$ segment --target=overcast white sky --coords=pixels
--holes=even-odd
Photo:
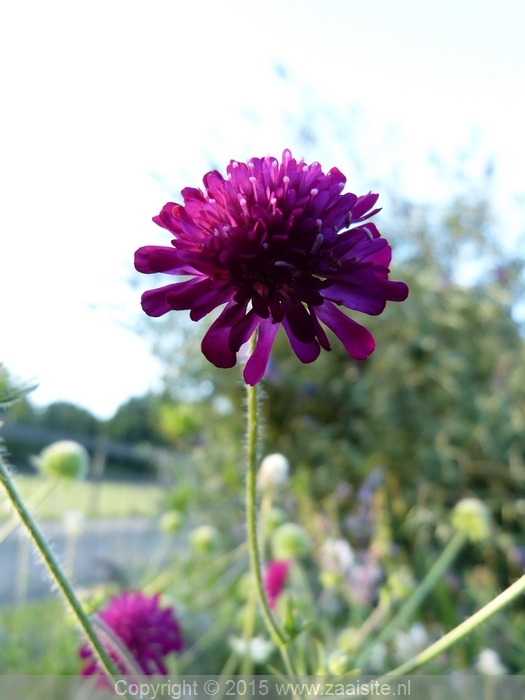
[[[0,357],[14,374],[41,381],[32,398],[39,404],[62,398],[84,406],[107,418],[124,399],[147,391],[159,372],[145,342],[130,329],[140,308],[138,294],[128,287],[134,251],[138,246],[169,241],[150,219],[186,185],[197,186],[211,163],[223,169],[229,160],[270,154],[279,156],[285,147],[322,163],[326,170],[335,165],[349,176],[349,188],[364,191],[382,181],[395,181],[399,192],[418,200],[442,201],[451,195],[450,184],[428,161],[431,152],[452,169],[460,152],[470,152],[470,173],[478,178],[489,158],[496,164],[493,197],[505,221],[509,239],[525,229],[523,210],[515,205],[524,194],[525,53],[523,47],[525,4],[520,0],[442,0],[438,2],[374,0],[279,0],[202,2],[97,0],[86,2],[35,1],[3,3],[0,21]],[[319,143],[305,154],[298,133],[313,111],[330,111],[339,116],[337,139],[328,118],[315,122]],[[288,81],[278,76],[275,65],[286,68]]]

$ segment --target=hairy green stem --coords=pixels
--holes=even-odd
[[[39,504],[48,496],[58,483],[56,479],[48,479],[40,485],[40,486],[27,500],[28,507],[33,507]],[[20,521],[18,520],[16,516],[12,516],[0,529],[0,544],[18,527]]]
[[[274,642],[281,648],[286,646],[288,641],[284,634],[279,628],[270,610],[263,586],[258,538],[257,533],[256,488],[257,452],[258,434],[258,410],[257,385],[253,386],[247,385],[248,413],[248,464],[246,502],[247,527],[248,539],[252,572],[255,580],[256,588],[265,623]]]
[[[412,659],[387,674],[396,676],[409,674],[451,647],[503,608],[525,592],[525,575],[470,617],[425,650]]]
[[[394,633],[408,623],[426,597],[441,579],[459,553],[468,539],[468,535],[463,531],[457,531],[447,545],[424,578],[388,624],[383,629],[379,635],[373,639],[357,657],[356,662],[357,667],[365,660],[367,654],[375,644],[387,642],[392,637]]]
[[[89,619],[83,610],[69,582],[65,576],[35,522],[15,488],[5,464],[0,455],[0,482],[4,487],[11,503],[17,512],[30,537],[43,560],[49,572],[59,589],[66,599],[74,613],[81,628],[92,647],[96,657],[111,681],[117,672],[107,652],[95,631]]]
[[[294,679],[295,675],[287,647],[290,641],[277,624],[269,607],[262,580],[260,551],[257,530],[256,491],[257,451],[258,443],[258,406],[257,385],[253,386],[247,385],[248,449],[248,464],[246,498],[246,509],[248,542],[252,572],[255,580],[257,594],[266,626],[274,642],[278,646],[287,673]]]

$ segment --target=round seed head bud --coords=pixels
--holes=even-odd
[[[472,542],[479,542],[489,537],[491,530],[491,516],[486,504],[475,498],[465,498],[457,503],[452,513],[451,523],[455,529],[466,532]]]
[[[159,528],[163,533],[168,534],[173,534],[179,531],[181,527],[183,520],[183,516],[181,512],[177,510],[167,510],[161,517],[159,523]]]
[[[49,476],[53,476],[71,480],[76,479],[83,479],[87,475],[89,467],[89,456],[85,448],[76,442],[67,440],[54,443],[42,450],[39,456],[36,457],[32,460],[42,473]]]
[[[311,546],[310,537],[302,527],[294,523],[285,523],[274,531],[271,541],[274,558],[282,560],[301,557],[309,553]]]
[[[277,453],[266,456],[262,461],[257,476],[257,481],[259,488],[263,491],[279,488],[284,485],[287,481],[289,473],[289,462],[282,454]]]
[[[203,525],[193,530],[190,534],[190,541],[193,548],[196,553],[202,555],[208,555],[214,553],[218,549],[220,541],[218,530],[213,525]]]
[[[339,676],[343,675],[346,671],[348,667],[350,659],[349,659],[348,655],[343,652],[338,650],[331,653],[327,660],[327,665],[329,673],[335,676]]]

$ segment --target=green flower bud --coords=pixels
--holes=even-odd
[[[202,555],[208,555],[214,553],[218,549],[220,541],[218,530],[213,525],[203,525],[193,530],[190,534],[190,541],[193,548],[196,553]]]
[[[39,456],[33,458],[34,463],[42,473],[48,476],[53,476],[71,480],[76,479],[83,479],[87,475],[89,467],[89,456],[85,448],[81,445],[73,441],[66,441],[55,442],[41,451]]]
[[[451,522],[455,529],[466,532],[472,542],[479,542],[487,538],[491,533],[491,515],[486,505],[476,498],[465,498],[457,503],[452,513]]]
[[[319,579],[323,587],[330,589],[336,588],[343,582],[343,578],[340,573],[331,571],[321,571],[319,575]]]
[[[274,559],[284,560],[282,559],[297,558],[306,555],[311,549],[311,543],[310,538],[304,529],[300,526],[294,523],[285,523],[278,528],[273,534],[271,540]]]
[[[167,510],[161,517],[159,523],[159,528],[163,533],[168,534],[173,534],[179,531],[181,527],[183,520],[183,516],[181,512],[177,510]]]
[[[348,627],[341,632],[338,637],[336,645],[338,650],[342,652],[351,652],[355,651],[356,647],[356,641],[357,637],[358,629],[353,627]]]
[[[335,676],[339,676],[343,675],[346,671],[349,663],[349,659],[348,655],[343,652],[339,651],[335,651],[328,657],[327,664],[328,669],[329,673]]]

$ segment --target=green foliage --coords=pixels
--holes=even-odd
[[[0,609],[0,673],[15,675],[45,675],[78,674],[80,666],[77,652],[80,637],[70,622],[66,622],[66,609],[60,600],[47,600],[29,603],[9,609]],[[45,629],[45,634],[37,633]]]
[[[0,408],[7,408],[21,399],[35,388],[35,385],[18,385],[10,375],[6,367],[0,361]]]

